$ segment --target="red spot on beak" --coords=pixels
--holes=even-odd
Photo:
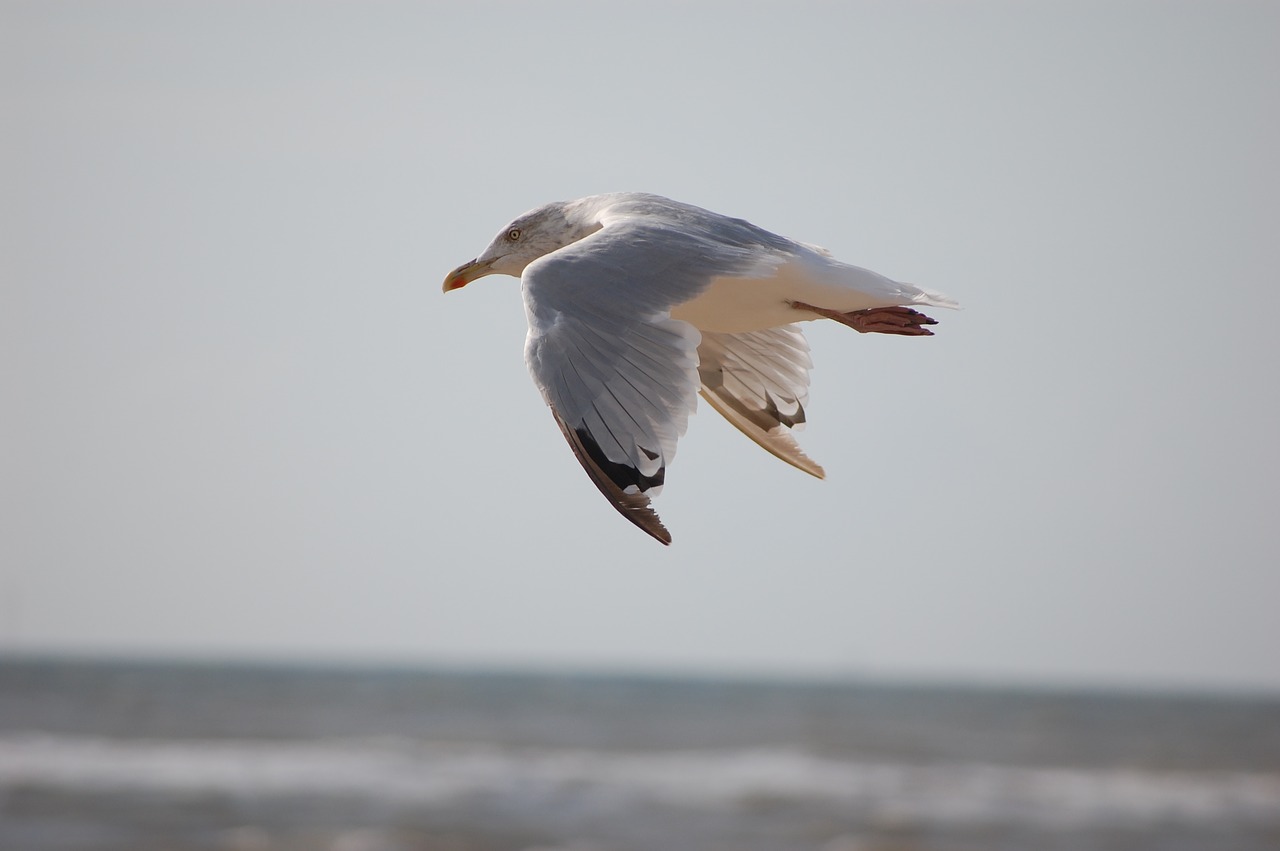
[[[443,285],[443,291],[448,292],[462,287],[476,278],[477,264],[473,259],[460,266],[449,274],[446,278]]]

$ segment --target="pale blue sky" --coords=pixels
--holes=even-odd
[[[1280,347],[1273,333],[1280,254],[1280,7],[1267,3],[425,4],[0,2],[0,650],[400,660],[458,664],[1280,689],[1280,570],[1274,544],[1280,465]],[[529,379],[522,358],[524,319],[516,280],[490,277],[445,298],[439,282],[516,214],[546,201],[616,190],[658,191],[827,247],[842,259],[948,293],[965,303],[928,340],[877,338],[814,324],[811,421],[800,442],[829,472],[820,483],[767,456],[708,409],[694,418],[657,507],[676,539],[666,550],[618,517],[581,472]]]

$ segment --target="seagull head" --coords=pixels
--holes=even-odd
[[[505,226],[480,255],[455,269],[445,278],[443,292],[460,288],[481,277],[492,274],[504,274],[519,277],[530,263],[543,256],[573,243],[599,229],[601,225],[583,215],[584,211],[571,202],[555,202],[525,213]]]

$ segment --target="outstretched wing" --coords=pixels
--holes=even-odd
[[[667,470],[696,399],[698,331],[686,323],[660,318],[637,321],[588,321],[563,315],[550,327],[535,336],[532,331],[525,351],[531,370],[567,440],[597,487],[626,518],[662,542],[669,543],[671,537],[649,505],[649,498],[660,493]]]
[[[808,396],[809,372],[812,364],[807,343],[799,326],[792,325],[734,334],[704,332],[698,349],[701,395],[722,415],[757,444],[784,461],[819,478],[824,478],[824,470],[803,452],[791,435],[792,430],[803,427]]]
[[[622,515],[664,544],[672,539],[649,503],[660,490],[702,383],[698,371],[699,331],[691,324],[670,318],[671,308],[696,296],[717,276],[765,273],[776,260],[754,247],[727,245],[643,216],[607,218],[603,230],[532,262],[521,277],[529,328],[525,352],[530,371],[574,452],[598,488]]]

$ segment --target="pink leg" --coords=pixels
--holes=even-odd
[[[911,308],[900,306],[874,308],[844,313],[799,302],[790,303],[795,309],[808,311],[833,320],[863,333],[881,333],[914,336],[932,335],[933,331],[921,326],[938,324],[935,320]]]

